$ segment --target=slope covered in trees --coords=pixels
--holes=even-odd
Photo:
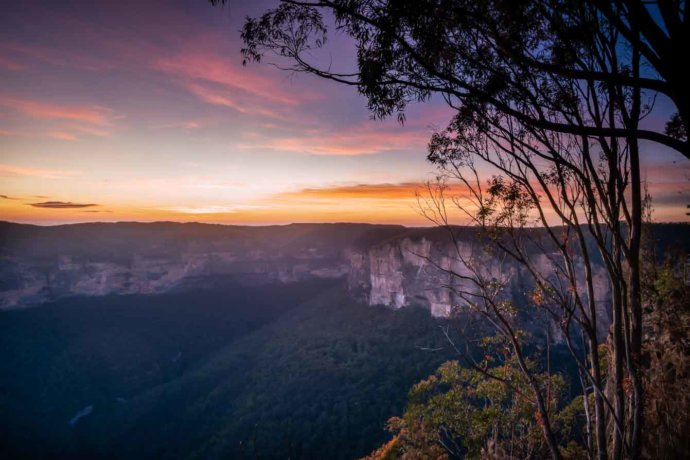
[[[151,296],[117,296],[65,299],[55,303],[24,310],[0,313],[0,357],[4,363],[0,372],[0,398],[3,454],[8,458],[32,457],[113,458],[238,458],[242,457],[285,458],[291,453],[302,458],[353,458],[364,455],[386,439],[385,420],[402,410],[408,387],[451,356],[438,326],[442,324],[421,309],[396,311],[360,305],[350,300],[342,282],[319,282],[280,286],[240,287]],[[91,405],[89,413],[74,421],[78,413]],[[419,348],[440,349],[433,353]]]

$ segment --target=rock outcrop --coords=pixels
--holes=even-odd
[[[210,279],[228,278],[247,283],[287,283],[314,278],[346,278],[351,296],[362,302],[396,309],[413,305],[428,308],[434,316],[448,317],[454,309],[463,309],[463,302],[454,292],[475,290],[471,281],[461,278],[472,273],[461,261],[471,258],[486,274],[506,280],[508,293],[514,299],[526,296],[532,288],[528,274],[520,267],[498,256],[485,253],[474,231],[460,228],[454,245],[443,230],[357,224],[298,224],[285,226],[251,227],[164,223],[146,224],[125,223],[111,224],[86,224],[50,227],[40,227],[0,222],[0,309],[17,308],[72,295],[145,294],[197,287]],[[596,267],[592,279],[600,314],[601,333],[608,327],[608,284],[603,267]],[[532,256],[534,264],[545,274],[554,269],[549,255],[536,250]],[[584,270],[577,266],[578,284],[585,286]],[[687,227],[681,227],[673,232],[683,235]],[[451,271],[462,276],[450,276]]]

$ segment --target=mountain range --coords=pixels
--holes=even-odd
[[[0,222],[0,309],[16,308],[72,296],[93,296],[113,294],[154,294],[208,286],[229,278],[246,284],[289,283],[314,279],[346,279],[350,296],[368,305],[381,305],[396,308],[413,305],[428,309],[434,317],[448,317],[457,301],[445,286],[456,282],[442,269],[451,269],[462,274],[468,271],[454,254],[456,250],[446,230],[441,228],[410,228],[393,225],[344,224],[297,224],[259,227],[214,225],[194,223],[92,223],[46,227]],[[454,227],[458,251],[484,258],[487,265],[515,272],[511,283],[521,283],[519,267],[498,261],[496,257],[482,254],[482,243],[474,228]],[[669,248],[690,246],[688,224],[654,224],[654,230],[660,253]],[[603,266],[595,267],[594,279],[602,302],[606,300],[607,290]],[[534,250],[535,264],[548,270],[546,255]]]

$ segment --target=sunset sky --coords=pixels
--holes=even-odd
[[[282,71],[268,64],[242,66],[239,31],[245,15],[257,15],[273,2],[237,1],[224,8],[212,8],[205,0],[116,2],[2,1],[0,40],[0,220],[45,224],[91,221],[154,220],[194,221],[245,224],[350,221],[415,225],[427,223],[415,210],[415,191],[435,175],[433,167],[425,161],[426,144],[433,129],[443,127],[452,114],[440,100],[410,107],[404,127],[394,121],[370,120],[365,100],[352,89],[309,76]],[[656,221],[687,221],[685,205],[690,202],[690,162],[654,144],[645,144],[644,174],[653,195]],[[330,54],[317,57],[347,68],[353,47],[344,37],[332,36]]]

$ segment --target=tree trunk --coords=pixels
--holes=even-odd
[[[595,423],[595,431],[597,447],[597,460],[607,460],[606,420],[603,397],[601,393],[603,389],[600,368],[600,360],[598,348],[598,342],[596,339],[596,333],[593,341],[590,337],[590,351],[592,367],[592,376],[596,386],[594,389]]]

